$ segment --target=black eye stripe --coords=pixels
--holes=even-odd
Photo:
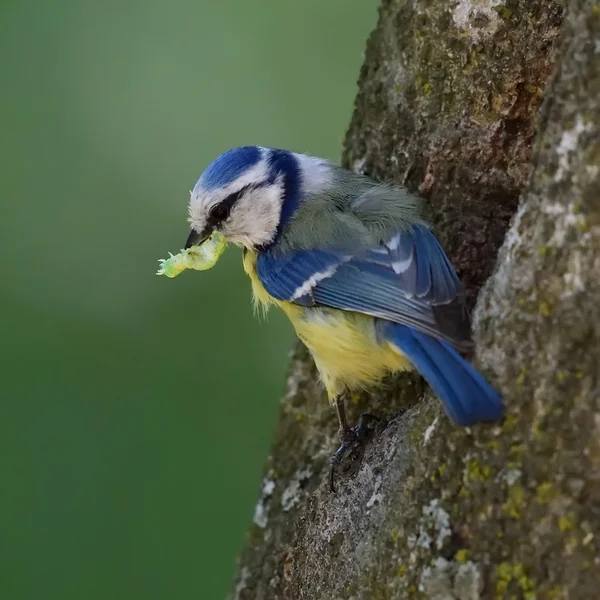
[[[211,221],[216,223],[227,219],[233,206],[244,194],[252,189],[255,189],[266,186],[268,182],[257,183],[249,184],[229,195],[220,202],[211,208],[209,217]]]

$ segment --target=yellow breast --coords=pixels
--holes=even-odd
[[[374,318],[363,314],[322,307],[304,307],[278,300],[269,295],[262,285],[256,273],[256,253],[247,250],[244,256],[244,269],[251,280],[255,304],[267,308],[272,304],[279,306],[286,314],[292,323],[298,336],[311,351],[331,401],[346,390],[354,390],[368,388],[379,381],[383,376],[394,371],[410,369],[411,365],[397,349],[387,343],[379,343],[376,335]]]

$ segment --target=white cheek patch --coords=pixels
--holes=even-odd
[[[282,181],[280,180],[273,184],[250,190],[239,199],[233,207],[230,216],[223,225],[223,233],[230,241],[250,248],[265,245],[274,239],[280,219],[282,204]]]

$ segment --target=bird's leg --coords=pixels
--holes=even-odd
[[[341,394],[337,396],[335,404],[339,425],[339,435],[341,443],[352,441],[355,437],[352,429],[348,425],[346,416],[344,395]]]
[[[348,426],[345,409],[344,394],[337,395],[335,403],[339,424],[339,434],[341,445],[332,457],[330,463],[330,489],[335,494],[334,477],[336,467],[353,452],[354,452],[365,439],[368,429],[368,422],[377,421],[381,420],[372,414],[364,413],[360,415],[358,424],[352,428]]]

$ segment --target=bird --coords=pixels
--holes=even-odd
[[[332,458],[332,490],[334,465],[354,449],[364,429],[364,422],[350,428],[345,413],[345,398],[349,393],[373,389],[386,375],[416,369],[439,398],[449,418],[459,426],[498,421],[503,418],[504,406],[501,396],[461,354],[472,348],[470,320],[461,282],[426,217],[423,201],[408,189],[368,177],[318,157],[282,149],[257,146],[241,146],[227,150],[206,167],[191,192],[188,207],[190,230],[185,249],[202,243],[217,230],[230,242],[242,247],[244,270],[250,279],[255,306],[277,306],[288,316],[298,337],[310,351],[330,401],[337,413],[341,445]]]

